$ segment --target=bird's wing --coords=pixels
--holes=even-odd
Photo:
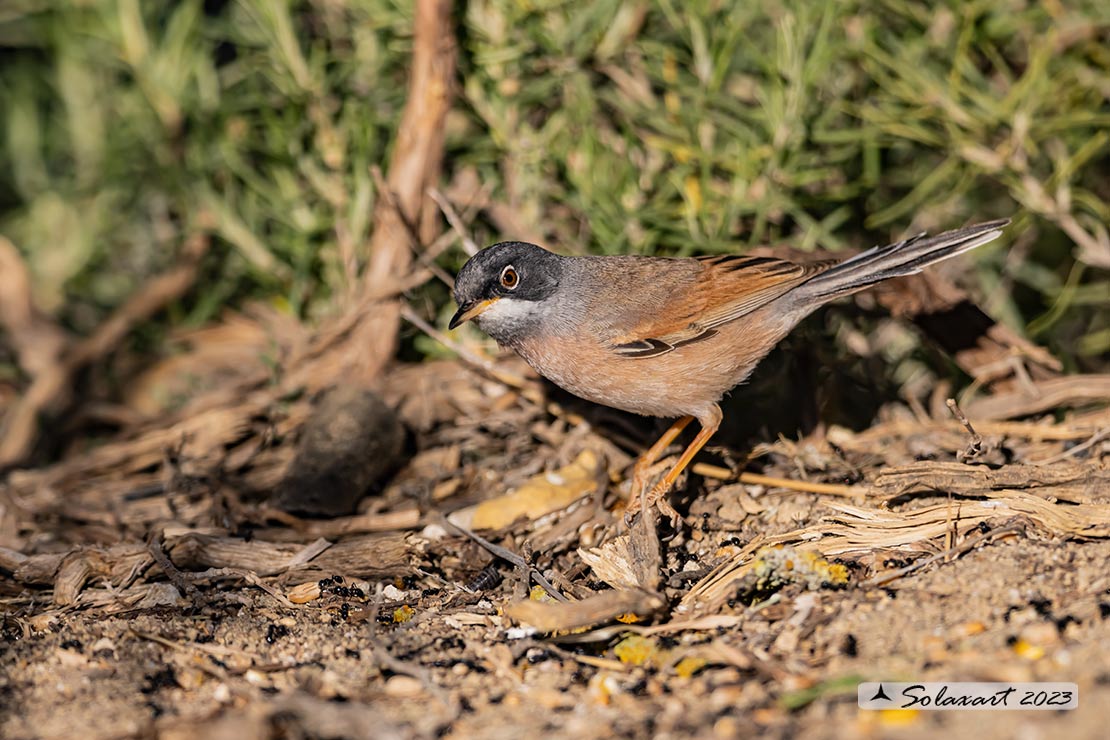
[[[701,268],[694,279],[674,292],[660,309],[611,340],[610,345],[615,354],[630,358],[644,358],[658,356],[682,346],[708,338],[717,333],[716,328],[750,313],[782,295],[814,275],[829,268],[835,261],[798,264],[775,258],[733,255],[695,258]]]

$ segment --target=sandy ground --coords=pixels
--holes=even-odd
[[[947,419],[905,424],[906,415],[886,412],[876,427],[856,433],[819,429],[808,436],[768,443],[754,459],[762,476],[831,486],[825,494],[735,480],[726,458],[711,456],[675,499],[688,522],[675,534],[664,525],[654,566],[657,604],[632,625],[611,610],[584,627],[532,629],[514,604],[540,604],[565,621],[574,606],[560,607],[506,558],[515,558],[579,604],[620,592],[643,604],[645,588],[618,585],[607,571],[629,538],[623,522],[621,476],[632,456],[613,440],[652,431],[514,398],[469,373],[452,374],[472,389],[468,409],[424,423],[398,476],[356,516],[310,525],[291,519],[276,523],[262,502],[245,497],[233,506],[200,481],[161,497],[73,494],[70,520],[46,506],[20,524],[26,545],[0,573],[0,736],[7,738],[225,737],[520,737],[525,735],[600,737],[923,737],[1103,737],[1110,698],[1110,496],[1101,446],[1080,447],[1086,430],[1104,423],[1105,411],[1034,422],[1065,440],[1037,440],[1027,427],[998,427],[986,445],[1009,460],[956,462],[968,444],[966,433]],[[855,685],[862,680],[1072,681],[1080,687],[1077,711],[865,712],[856,707]],[[500,512],[513,491],[532,491],[527,514],[514,522],[475,528],[506,557],[449,528],[440,516],[491,501]],[[257,553],[301,552],[326,542],[300,562],[269,568]],[[89,563],[75,589],[65,586],[66,563]],[[573,466],[587,450],[599,461],[578,480]],[[407,425],[419,427],[420,408],[400,404]],[[98,505],[114,512],[122,528],[92,514]],[[54,553],[52,576],[31,572]],[[1022,461],[1055,456],[1058,462],[1037,468]],[[960,475],[986,475],[984,487]],[[905,476],[928,485],[906,489]],[[590,553],[609,553],[588,567]]]
[[[286,609],[259,592],[212,593],[206,606],[185,610],[163,608],[106,618],[74,612],[25,640],[6,634],[2,654],[3,737],[103,738],[138,735],[271,737],[282,736],[414,737],[444,733],[451,737],[520,737],[525,732],[590,737],[625,735],[679,737],[761,734],[785,737],[935,737],[1101,737],[1110,695],[1110,597],[1105,586],[1110,545],[1020,541],[978,551],[891,589],[804,592],[816,599],[804,629],[755,611],[737,628],[681,638],[678,650],[725,640],[767,657],[748,671],[714,664],[687,678],[653,667],[597,668],[550,651],[543,639],[506,640],[502,617],[491,614],[463,621],[429,609],[403,625],[336,622],[339,607],[352,601],[331,595],[300,609]],[[884,679],[919,680],[1074,681],[1080,685],[1080,709],[1066,712],[869,712],[855,707],[854,681]],[[798,678],[775,681],[765,672],[794,665],[829,684],[801,709],[784,709],[783,697],[805,691]],[[376,647],[421,670],[421,679],[399,674],[375,661]],[[167,639],[167,645],[139,636],[154,634]]]

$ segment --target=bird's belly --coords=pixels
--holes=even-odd
[[[557,385],[578,396],[597,403],[639,414],[658,417],[701,416],[727,392],[745,379],[768,350],[767,338],[741,346],[732,332],[723,332],[705,341],[685,346],[655,357],[641,358],[620,357],[604,346],[557,338],[526,342],[515,349],[539,373]]]

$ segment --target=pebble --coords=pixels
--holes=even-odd
[[[395,675],[387,680],[385,686],[385,691],[387,695],[396,698],[414,698],[423,694],[424,690],[422,683],[418,680],[409,676],[399,675]]]

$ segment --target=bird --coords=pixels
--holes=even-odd
[[[826,303],[891,278],[910,275],[999,238],[1010,220],[1000,218],[930,236],[924,233],[844,259],[798,263],[773,257],[731,254],[684,257],[629,255],[561,255],[531,243],[505,240],[475,253],[458,273],[453,288],[458,309],[448,324],[452,330],[471,319],[499,344],[516,352],[541,375],[571,393],[592,402],[646,416],[677,420],[632,466],[631,497],[625,515],[627,523],[646,506],[654,506],[677,526],[681,519],[666,497],[685,468],[716,432],[722,422],[721,398],[747,379],[757,365],[802,319]],[[698,433],[658,483],[647,489],[655,462],[694,419],[701,425]]]

